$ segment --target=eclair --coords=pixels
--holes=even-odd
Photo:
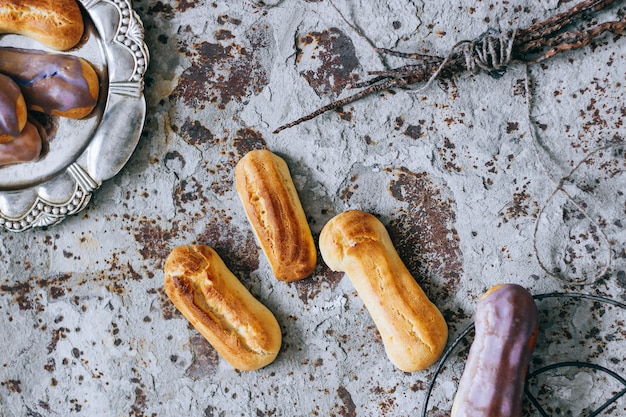
[[[0,143],[6,143],[11,141],[18,137],[26,125],[27,119],[27,109],[23,95],[18,85],[10,78],[4,75],[0,74]]]
[[[78,44],[84,34],[84,23],[82,13],[78,4],[75,0],[0,0],[0,33],[12,33],[26,36],[37,41],[42,44],[53,49],[62,51],[71,49]]]
[[[164,268],[164,290],[174,305],[193,326],[204,336],[220,355],[233,367],[240,370],[255,370],[268,365],[274,361],[280,349],[282,341],[281,329],[273,313],[252,295],[227,267],[219,256],[210,246],[205,245],[177,246],[167,257]]]
[[[508,283],[493,286],[479,299],[474,318],[475,336],[470,349],[454,400],[451,412],[451,417],[518,417],[522,416],[526,376],[536,342],[539,324],[537,307],[529,291],[517,284]]]
[[[269,262],[275,276],[278,280],[290,282],[302,279],[312,274],[317,263],[317,250],[302,206],[286,162],[280,157],[268,150],[257,149],[249,152],[237,163],[235,170],[236,190],[241,200],[247,217],[259,244]]]
[[[11,164],[35,161],[41,156],[44,145],[45,137],[45,133],[34,124],[28,121],[18,136],[8,143],[0,143],[0,166],[10,165]]]
[[[448,333],[447,325],[440,311],[429,299],[411,275],[399,256],[384,225],[373,215],[359,210],[348,210],[332,218],[322,229],[319,240],[320,249],[323,259],[330,269],[345,273],[353,284],[374,322],[381,336],[386,353],[391,362],[402,371],[409,372],[424,370],[438,360],[446,345]]]
[[[0,72],[8,76],[18,85],[21,90],[29,110],[41,112],[52,115],[78,119],[83,118],[90,114],[97,104],[100,87],[99,79],[95,70],[85,59],[71,55],[58,53],[50,53],[43,51],[6,47],[0,49]]]

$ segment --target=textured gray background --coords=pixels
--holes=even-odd
[[[0,416],[340,416],[419,415],[435,368],[411,374],[399,372],[387,359],[375,326],[346,276],[332,272],[320,261],[313,277],[291,284],[276,281],[255,242],[233,186],[233,166],[248,150],[265,146],[287,160],[316,240],[326,220],[346,209],[356,208],[377,214],[388,228],[404,262],[450,323],[450,342],[470,323],[477,298],[493,284],[512,281],[527,286],[533,293],[584,292],[624,301],[626,260],[624,127],[625,39],[609,36],[582,50],[565,53],[536,66],[512,65],[501,79],[466,73],[422,91],[401,90],[374,95],[274,136],[273,129],[345,94],[349,81],[368,79],[367,71],[402,65],[402,59],[377,55],[375,46],[445,55],[457,41],[476,37],[490,27],[510,30],[555,14],[574,3],[552,0],[526,1],[380,2],[352,1],[221,1],[145,0],[132,3],[145,25],[145,36],[152,58],[146,78],[147,119],[141,141],[125,169],[98,189],[87,209],[51,228],[0,234],[0,326]],[[174,246],[194,242],[212,245],[242,282],[275,313],[283,331],[284,346],[275,362],[262,370],[247,373],[232,370],[170,304],[162,289],[164,259]],[[625,377],[624,312],[617,307],[593,317],[594,305],[579,310],[558,303],[548,309],[570,309],[543,324],[565,339],[541,339],[536,364],[545,364],[567,352],[574,360],[597,361]],[[583,393],[611,391],[582,372],[571,379],[579,388],[560,388],[564,381],[549,380],[543,403],[570,395],[551,415],[580,415],[595,397]],[[460,375],[462,360],[454,372],[442,374],[442,388],[432,393],[443,416]],[[624,18],[623,2],[598,19]],[[625,415],[626,402],[623,398],[606,415]],[[549,269],[557,265],[565,271],[561,279],[548,274],[539,262]],[[556,187],[583,160],[563,186],[572,200]],[[605,346],[589,355],[589,346]],[[586,217],[571,201],[585,208]]]

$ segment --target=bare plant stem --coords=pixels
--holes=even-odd
[[[504,51],[506,38],[502,33],[499,37],[486,39],[480,38],[476,40],[459,42],[446,57],[442,57],[417,53],[404,53],[380,48],[379,52],[399,57],[418,60],[418,64],[407,65],[386,71],[373,71],[369,73],[374,78],[352,85],[350,89],[363,89],[344,98],[332,102],[315,110],[307,115],[273,130],[275,134],[304,122],[311,120],[324,113],[339,108],[373,94],[394,88],[399,88],[420,83],[426,83],[425,88],[435,79],[449,78],[464,71],[476,71],[475,66],[493,74],[497,74],[488,67],[494,63],[493,69],[500,70],[510,62],[533,64],[551,58],[560,53],[585,47],[592,41],[608,33],[622,36],[626,31],[626,19],[598,24],[590,28],[566,32],[566,28],[581,21],[589,23],[596,14],[617,2],[625,0],[584,0],[565,11],[549,18],[513,32],[509,40],[509,51]]]

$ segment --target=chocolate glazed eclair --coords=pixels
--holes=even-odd
[[[19,87],[24,97],[28,109],[52,115],[78,119],[83,118],[90,114],[97,104],[100,89],[99,78],[94,68],[84,59],[71,55],[34,50],[7,47],[0,49],[0,72],[11,78]]]
[[[26,124],[27,118],[27,111],[25,101],[22,93],[18,85],[10,78],[4,75],[0,74],[0,143],[5,143],[10,142],[20,135]]]

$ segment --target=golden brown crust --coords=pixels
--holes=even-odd
[[[21,93],[17,100],[16,105],[16,112],[18,123],[21,127],[22,131],[25,127],[28,119],[27,106],[24,98],[22,94]]]
[[[277,279],[289,282],[304,278],[312,274],[317,262],[317,250],[303,209],[286,163],[283,159],[267,150],[253,150],[244,156],[238,163],[235,170],[236,189],[258,242],[264,252]]]
[[[166,261],[164,269],[165,274],[164,287],[166,293],[175,306],[192,325],[207,339],[220,355],[236,369],[245,370],[255,370],[270,364],[276,357],[280,349],[282,340],[281,330],[275,317],[264,305],[254,298],[226,266],[216,252],[207,245],[179,246],[171,252]]]
[[[411,275],[397,253],[383,224],[371,214],[356,210],[350,210],[336,216],[325,225],[320,235],[319,245],[323,259],[332,270],[345,272],[350,279],[373,319],[381,335],[388,357],[397,367],[406,372],[422,370],[433,364],[440,356],[446,344],[448,332],[446,322],[437,307],[430,301]]]
[[[84,22],[80,8],[76,0],[0,0],[0,33],[11,33],[20,34],[31,38],[51,48],[58,50],[69,50],[78,44],[84,34]]]

